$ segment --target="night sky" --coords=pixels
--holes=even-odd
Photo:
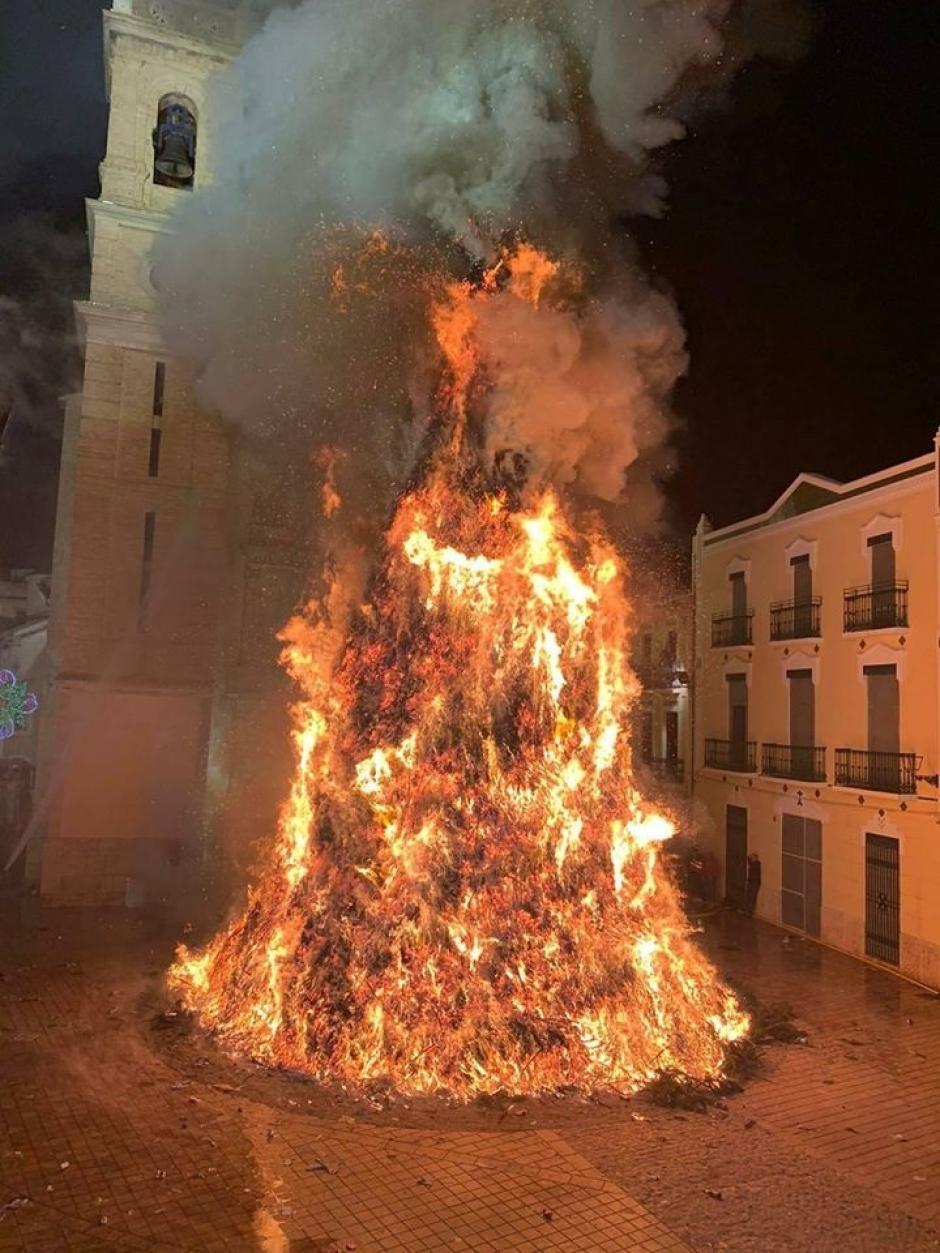
[[[697,120],[688,139],[666,153],[662,163],[672,190],[668,216],[634,226],[649,267],[675,295],[688,329],[692,366],[675,399],[685,431],[678,437],[679,472],[668,487],[676,530],[688,532],[703,510],[717,526],[766,508],[801,469],[845,480],[930,450],[940,418],[940,374],[937,365],[936,141],[940,27],[935,0],[825,0],[814,5],[818,25],[805,56],[793,65],[756,61],[742,71],[721,108]],[[54,396],[76,385],[76,358],[61,350],[72,297],[83,295],[83,197],[95,195],[106,120],[102,83],[100,0],[44,0],[0,6],[0,102],[5,123],[0,182],[0,351],[8,360],[17,326],[31,326],[33,347],[28,416],[12,425],[0,477],[0,565],[49,565],[58,418]]]
[[[0,421],[4,406],[4,382],[11,383],[18,401],[0,457],[0,571],[13,566],[50,569],[61,419],[57,397],[80,387],[80,360],[75,349],[71,300],[86,297],[88,280],[84,198],[98,193],[97,166],[102,155],[106,123],[102,60],[101,7],[97,0],[0,1],[0,115],[5,121],[0,177]]]

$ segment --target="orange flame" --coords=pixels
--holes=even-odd
[[[475,336],[477,309],[493,292],[504,286],[519,299],[538,306],[544,291],[560,271],[560,265],[529,244],[521,244],[513,252],[503,251],[476,284],[465,280],[448,283],[432,307],[431,316],[437,341],[444,358],[446,370],[441,390],[441,401],[450,412],[453,422],[452,448],[458,448],[464,435],[470,391],[480,366]]]
[[[333,447],[327,446],[320,449],[315,459],[318,468],[323,471],[323,480],[321,488],[321,508],[323,516],[328,519],[332,518],[342,506],[342,498],[337,488],[336,481],[337,463],[341,455],[340,450]]]
[[[603,537],[578,535],[555,491],[541,487],[525,505],[474,464],[461,438],[450,438],[430,461],[423,482],[400,500],[388,532],[384,564],[333,665],[329,606],[312,606],[285,629],[284,662],[304,693],[294,712],[297,767],[268,867],[240,916],[199,954],[180,949],[170,980],[224,1042],[257,1058],[359,1088],[379,1083],[406,1094],[445,1091],[464,1098],[501,1089],[538,1094],[563,1087],[636,1089],[670,1067],[702,1080],[720,1075],[728,1043],[745,1034],[749,1022],[693,941],[659,851],[674,829],[668,817],[644,801],[633,783],[628,726],[638,686],[627,662],[630,618],[620,557]],[[519,300],[539,301],[559,267],[527,246],[500,259],[478,288],[454,284],[433,313],[449,375],[447,394],[455,430],[462,430],[468,389],[477,383],[473,307],[502,281]]]

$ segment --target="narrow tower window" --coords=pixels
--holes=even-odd
[[[150,438],[148,473],[151,478],[157,477],[159,472],[161,437],[161,427],[160,422],[163,412],[164,389],[165,379],[165,363],[157,361],[155,369]]]
[[[164,362],[158,361],[155,366],[152,411],[153,415],[159,417],[163,415],[165,380],[166,367]]]
[[[197,127],[194,105],[183,96],[172,94],[162,97],[158,106],[157,123],[153,131],[154,162],[153,179],[155,184],[177,188],[189,188],[193,186],[195,171]]]
[[[159,471],[160,449],[161,430],[158,424],[158,420],[155,418],[151,427],[148,470],[148,476],[152,478],[158,477]]]
[[[147,511],[144,517],[144,527],[139,600],[141,610],[143,610],[149,591],[151,582],[155,534],[155,515],[154,511]]]

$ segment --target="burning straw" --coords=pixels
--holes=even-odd
[[[482,417],[493,403],[487,328],[497,303],[509,325],[537,306],[561,315],[569,303],[561,267],[527,245],[503,255],[478,284],[451,284],[440,292],[431,311],[447,372],[438,396],[439,421],[412,486],[398,499],[372,588],[341,634],[335,664],[322,664],[337,631],[329,603],[313,603],[284,629],[284,662],[304,694],[294,710],[297,768],[267,868],[238,918],[199,953],[181,949],[170,978],[187,1003],[228,1047],[356,1089],[383,1086],[402,1093],[448,1093],[464,1099],[498,1090],[539,1094],[564,1088],[636,1090],[664,1072],[705,1080],[720,1076],[729,1044],[745,1034],[749,1021],[693,941],[659,850],[674,830],[668,816],[641,798],[632,776],[628,721],[639,688],[627,661],[630,618],[622,561],[596,526],[586,535],[545,473],[493,453]]]

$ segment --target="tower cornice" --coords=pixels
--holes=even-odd
[[[111,52],[113,43],[120,37],[140,40],[162,50],[163,54],[188,54],[216,61],[220,68],[228,64],[240,51],[239,44],[219,39],[201,39],[128,13],[114,10],[103,10],[106,89],[109,98],[111,87]]]

